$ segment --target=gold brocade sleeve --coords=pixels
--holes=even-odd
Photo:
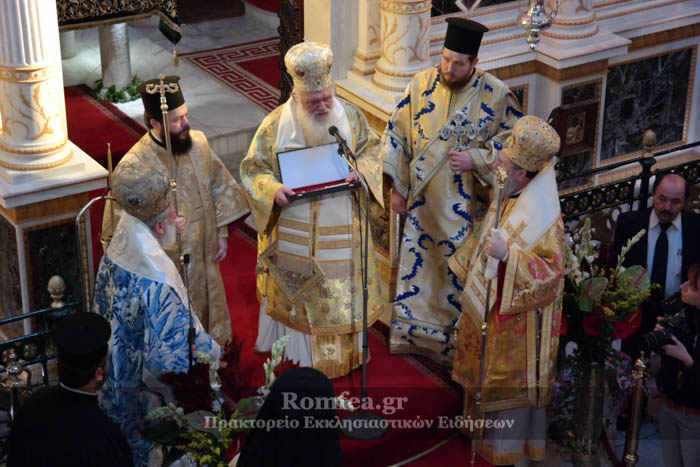
[[[228,232],[225,226],[249,213],[250,211],[244,192],[237,182],[214,151],[210,149],[211,160],[209,165],[211,193],[215,211],[217,231],[219,237],[228,237]]]
[[[280,212],[274,200],[276,192],[284,185],[279,181],[279,168],[275,157],[276,151],[275,145],[277,129],[281,112],[280,106],[263,120],[252,141],[247,154],[240,166],[240,175],[256,226],[258,233],[268,233],[275,224]]]
[[[383,176],[381,157],[379,153],[380,147],[380,140],[372,130],[367,121],[365,116],[359,108],[342,100],[353,134],[355,151],[357,158],[358,169],[362,173],[375,200],[382,208],[384,207],[382,174]]]
[[[531,250],[524,251],[511,247],[507,261],[500,308],[500,314],[505,315],[535,310],[552,302],[562,291],[564,276],[565,243],[563,222],[559,220]]]
[[[381,145],[381,156],[383,167],[383,172],[393,180],[393,189],[403,197],[408,198],[410,188],[410,165],[412,157],[411,136],[411,106],[412,90],[419,85],[418,77],[414,77],[394,111],[385,129]]]
[[[481,230],[483,227],[483,221],[475,225],[474,230],[470,235],[469,233],[467,240],[452,254],[448,260],[448,267],[459,279],[463,283],[466,281],[467,275],[471,266],[470,261],[473,255],[474,249],[478,247],[479,240],[481,235]]]

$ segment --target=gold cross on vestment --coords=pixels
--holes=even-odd
[[[510,247],[513,243],[517,243],[521,248],[525,248],[527,246],[527,242],[520,235],[528,225],[522,219],[515,229],[509,222],[505,224],[504,228],[508,234],[508,238],[505,240]]]

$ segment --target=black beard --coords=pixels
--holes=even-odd
[[[170,135],[171,142],[171,146],[173,154],[185,154],[189,152],[192,147],[193,143],[189,130],[186,130],[186,137],[183,139],[177,134],[171,132]]]
[[[461,80],[457,81],[451,81],[447,79],[440,68],[438,67],[439,72],[442,83],[452,91],[461,89],[465,87],[468,82],[469,82],[473,75],[473,71],[469,76]]]

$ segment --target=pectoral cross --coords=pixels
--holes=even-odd
[[[465,125],[463,122],[468,118],[464,111],[460,110],[455,113],[450,122],[440,129],[440,136],[444,139],[448,139],[454,136],[457,140],[453,150],[460,152],[466,151],[469,147],[471,142],[477,135],[477,129],[470,123]],[[466,137],[467,141],[462,140]]]

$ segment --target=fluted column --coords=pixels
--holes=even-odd
[[[557,39],[581,39],[593,36],[598,33],[598,27],[595,13],[593,10],[593,0],[559,0],[559,8],[552,27],[540,34]],[[556,7],[556,0],[546,0],[547,11],[553,11]]]
[[[380,9],[378,0],[359,0],[358,17],[358,45],[354,55],[354,61],[352,70],[362,75],[373,74],[376,63],[380,56]]]
[[[372,80],[377,86],[391,91],[402,92],[416,72],[431,66],[429,47],[430,15],[431,0],[380,0],[381,19],[381,55],[376,65]]]
[[[15,170],[34,170],[55,167],[67,162],[73,154],[67,136],[59,35],[55,0],[1,0],[0,5],[0,122],[0,166]]]

